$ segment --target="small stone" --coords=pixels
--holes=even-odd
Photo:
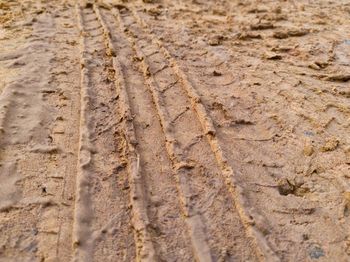
[[[278,181],[278,185],[277,188],[280,195],[286,196],[293,193],[295,190],[295,186],[292,184],[286,179],[281,179],[283,180]]]
[[[215,70],[213,72],[213,76],[221,76],[222,74],[222,73]]]
[[[339,144],[339,140],[337,138],[333,137],[329,139],[328,139],[325,144],[320,148],[321,152],[333,151],[337,148]]]
[[[318,259],[323,256],[325,256],[324,252],[321,248],[317,246],[314,246],[310,249],[309,254],[310,258],[314,259]]]
[[[311,65],[310,63],[308,67],[315,70],[319,70],[322,68],[315,63],[311,63]]]
[[[303,152],[305,156],[310,156],[312,155],[314,151],[313,147],[311,143],[307,143],[304,147]]]

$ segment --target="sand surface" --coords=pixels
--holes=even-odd
[[[350,261],[350,0],[301,0],[141,0],[74,1],[70,0],[0,0],[0,261],[83,261]]]

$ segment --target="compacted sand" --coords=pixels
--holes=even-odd
[[[350,2],[346,0],[329,1],[323,0],[214,0],[75,1],[71,0],[0,0],[0,261],[277,261],[350,261]]]

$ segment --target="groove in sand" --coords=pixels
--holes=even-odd
[[[92,148],[90,138],[88,114],[89,108],[89,73],[87,67],[86,69],[87,61],[85,54],[86,50],[84,36],[83,20],[80,7],[76,4],[76,9],[78,20],[78,25],[80,33],[81,73],[80,113],[79,144],[76,185],[75,204],[73,230],[73,235],[74,259],[78,261],[90,261],[92,253],[90,225],[92,218],[92,212],[90,203],[89,188],[89,181],[90,173],[88,168],[91,160],[91,152]]]

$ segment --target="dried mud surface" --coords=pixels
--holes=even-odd
[[[221,0],[215,1],[193,0],[92,1],[0,0],[0,261],[350,261],[350,2],[346,0],[332,1],[307,0],[293,1],[250,0]]]

